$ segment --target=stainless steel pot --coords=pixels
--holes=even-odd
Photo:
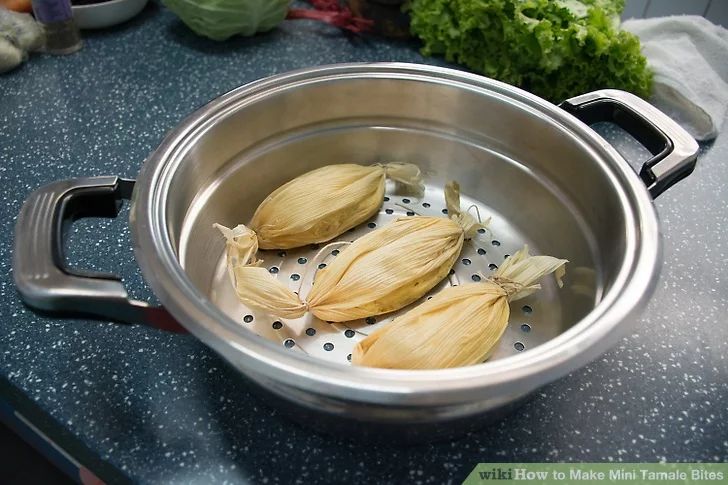
[[[225,358],[278,405],[292,410],[299,419],[319,427],[411,440],[455,434],[494,417],[537,388],[593,360],[625,334],[654,289],[660,265],[661,242],[652,198],[692,171],[698,149],[696,142],[668,117],[634,95],[609,89],[572,98],[558,107],[512,86],[454,70],[408,64],[352,64],[311,68],[261,80],[229,92],[196,111],[169,134],[144,165],[136,182],[110,177],[77,179],[50,184],[29,195],[17,222],[14,273],[19,292],[29,305],[46,310],[79,311],[126,322],[137,322],[174,330],[177,322]],[[229,225],[247,221],[258,203],[277,186],[302,173],[327,164],[345,162],[370,163],[403,159],[419,164],[427,174],[428,191],[423,199],[408,198],[389,186],[380,216],[342,238],[348,240],[395,215],[406,213],[439,213],[444,206],[441,188],[450,178],[460,181],[466,204],[493,218],[492,229],[465,246],[462,259],[445,285],[470,281],[478,271],[488,274],[509,253],[528,242],[537,252],[570,259],[569,278],[563,291],[547,280],[542,292],[513,306],[510,326],[493,358],[482,365],[447,370],[403,371],[351,367],[346,356],[355,342],[387,319],[333,325],[312,320],[286,322],[247,311],[234,297],[224,271],[222,238],[210,227],[214,221]],[[112,276],[73,272],[62,266],[62,225],[69,217],[87,214],[114,214],[119,199],[130,198],[135,254],[143,274],[168,312],[129,299],[119,280]],[[586,124],[604,120],[616,122],[636,137],[655,155],[637,175],[617,152]],[[262,255],[273,272],[305,292],[307,265],[326,263],[314,259],[315,247]]]

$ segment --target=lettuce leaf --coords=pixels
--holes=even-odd
[[[646,97],[650,94],[652,75],[641,52],[638,37],[619,29],[619,15],[625,6],[623,0],[413,0],[410,5],[411,31],[425,43],[422,52],[426,55],[444,55],[447,60],[462,64],[479,73],[523,88],[552,101],[561,101],[569,97],[602,88],[618,88]]]

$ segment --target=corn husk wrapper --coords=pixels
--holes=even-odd
[[[256,266],[256,262],[245,258],[253,249],[248,229],[240,226],[232,230],[220,227],[228,241],[228,263],[237,295],[245,305],[284,318],[299,318],[308,310],[322,320],[333,322],[348,321],[398,310],[420,298],[446,276],[460,253],[465,237],[471,237],[477,229],[485,226],[461,211],[459,205],[459,187],[455,182],[446,186],[448,211],[452,218],[415,216],[398,218],[390,224],[360,238],[347,247],[324,269],[317,272],[312,288],[305,301],[262,268]]]
[[[422,192],[424,187],[420,170],[416,165],[403,163],[391,163],[366,166],[354,164],[329,165],[306,173],[292,180],[275,190],[259,205],[248,226],[256,233],[260,249],[286,249],[328,241],[360,224],[377,213],[382,203],[385,189],[385,179],[389,178],[406,186],[416,192]]]
[[[238,297],[247,307],[271,311],[271,307],[264,304],[269,299],[276,304],[277,315],[286,318],[299,318],[306,310],[306,304],[300,301],[290,289],[272,276],[266,268],[261,267],[262,261],[256,258],[258,247],[258,240],[254,232],[242,224],[231,229],[219,224],[214,224],[222,233],[226,240],[226,253],[228,274]]]
[[[530,256],[526,247],[504,261],[492,278],[481,282],[447,288],[412,310],[394,320],[388,325],[374,332],[357,344],[352,354],[352,361],[355,365],[384,368],[409,369],[434,369],[467,366],[483,362],[489,356],[506,329],[510,313],[509,302],[526,296],[541,288],[536,282],[549,273],[555,272],[559,287],[565,270],[564,264],[568,261],[548,256]]]

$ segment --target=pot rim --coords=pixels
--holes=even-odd
[[[447,68],[405,63],[350,63],[306,68],[252,82],[232,90],[201,107],[171,131],[146,161],[138,177],[130,219],[136,258],[146,280],[168,311],[194,335],[226,358],[250,377],[260,381],[271,381],[333,398],[389,405],[441,406],[472,402],[495,396],[523,394],[565,375],[599,356],[616,342],[653,293],[661,264],[661,240],[655,208],[644,184],[618,152],[594,131],[569,113],[538,97],[515,87],[477,75]],[[502,96],[542,113],[578,137],[583,145],[604,168],[618,193],[625,220],[625,255],[614,282],[593,310],[562,334],[526,352],[476,366],[434,370],[394,370],[347,366],[315,359],[283,348],[239,326],[196,289],[179,263],[167,229],[166,202],[172,177],[184,154],[210,126],[238,107],[239,102],[303,84],[334,78],[362,77],[427,80]]]

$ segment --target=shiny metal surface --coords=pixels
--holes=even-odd
[[[481,403],[518,397],[588,362],[605,350],[624,332],[653,289],[659,265],[660,243],[655,213],[647,190],[621,157],[587,126],[549,103],[507,85],[451,70],[409,65],[376,64],[323,67],[262,80],[226,94],[195,113],[170,134],[145,165],[140,177],[133,215],[137,259],[155,292],[182,324],[251,378],[298,400],[336,399],[368,405],[363,412],[379,413],[380,419],[400,419],[403,405],[409,414],[439,408],[469,414],[489,409]],[[571,272],[580,277],[570,292],[595,299],[588,310],[566,291],[558,293],[564,309],[561,334],[525,352],[469,368],[414,372],[360,368],[314,359],[257,336],[212,303],[209,292],[224,244],[210,229],[212,222],[230,223],[247,220],[262,197],[283,182],[312,168],[335,162],[369,163],[382,160],[415,160],[428,173],[428,184],[441,186],[447,179],[459,179],[464,194],[487,205],[496,221],[506,222],[537,243],[538,251],[571,259]]]
[[[639,119],[639,124],[631,128],[643,132],[643,136],[663,138],[664,142],[663,153],[656,153],[654,158],[644,163],[640,171],[640,175],[653,197],[656,197],[678,181],[692,173],[696,163],[699,147],[696,141],[674,121],[656,108],[640,98],[628,92],[610,89],[606,89],[570,98],[560,105],[571,112],[576,111],[585,106],[596,103],[607,103],[620,109],[628,111]]]
[[[81,313],[125,323],[140,323],[172,331],[182,330],[164,309],[130,298],[119,276],[95,272],[72,270],[66,267],[63,251],[64,226],[68,220],[86,215],[116,217],[121,199],[130,199],[135,181],[112,176],[102,177],[90,177],[57,181],[38,188],[29,195],[22,207],[16,223],[13,257],[13,276],[18,291],[26,304],[44,311]]]
[[[506,407],[535,389],[591,361],[612,345],[627,329],[652,292],[659,269],[661,246],[656,215],[647,189],[619,154],[590,128],[556,106],[511,86],[454,70],[407,64],[355,64],[313,68],[265,79],[231,91],[198,110],[171,132],[144,165],[136,186],[131,215],[137,261],[153,291],[181,324],[268,392],[294,406],[366,424],[384,423],[441,425]],[[256,315],[246,323],[247,311],[233,298],[221,265],[224,245],[212,222],[230,225],[248,221],[258,203],[280,184],[311,169],[333,163],[368,163],[403,160],[416,163],[425,171],[428,189],[425,199],[406,202],[390,186],[376,225],[391,217],[388,210],[442,209],[441,188],[449,179],[459,180],[466,205],[475,205],[483,217],[493,216],[492,235],[468,243],[448,285],[469,280],[477,268],[487,275],[488,267],[527,242],[539,253],[570,259],[565,289],[558,290],[547,280],[544,291],[512,306],[511,326],[494,360],[467,368],[425,371],[403,371],[352,367],[346,362],[347,349],[372,327],[365,322],[349,324],[355,336],[348,336],[345,327],[318,322],[287,322],[276,330],[268,317]],[[317,250],[306,248],[280,255],[273,251],[262,255],[268,265],[278,267],[278,276],[304,288],[311,271],[296,282],[292,278],[299,256],[314,261]],[[353,237],[368,229],[366,225],[349,234]],[[290,338],[297,343],[290,348],[283,344]]]
[[[91,188],[107,188],[113,191],[121,181],[116,177],[93,177],[61,181],[43,186],[31,193],[23,205],[16,224],[15,246],[13,254],[14,279],[18,290],[28,304],[44,310],[77,310],[80,305],[88,305],[108,314],[110,308],[122,301],[122,306],[146,305],[142,302],[129,301],[128,296],[120,280],[108,275],[85,276],[69,274],[60,268],[62,255],[59,250],[58,234],[61,205],[75,194]]]

